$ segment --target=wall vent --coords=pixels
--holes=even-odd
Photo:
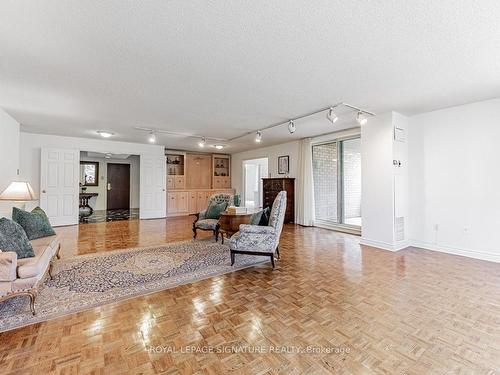
[[[405,240],[405,218],[403,217],[396,217],[395,220],[395,240],[397,241],[401,241]]]

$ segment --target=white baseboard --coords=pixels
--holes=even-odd
[[[420,248],[427,250],[441,252],[449,254],[463,256],[471,258],[495,262],[500,263],[500,253],[496,254],[485,252],[468,249],[459,248],[423,242],[416,240],[411,240],[403,241],[397,244],[388,243],[380,241],[372,240],[361,237],[360,244],[394,252],[401,250],[410,246]]]
[[[459,248],[436,244],[424,242],[416,240],[411,240],[411,246],[428,250],[446,253],[456,255],[468,257],[472,258],[500,263],[500,253],[496,254],[485,252],[468,249]]]
[[[409,246],[411,246],[410,245],[409,241],[403,241],[396,244],[390,243],[364,238],[362,237],[360,241],[360,244],[373,247],[379,248],[384,250],[393,251],[393,252],[401,250]]]

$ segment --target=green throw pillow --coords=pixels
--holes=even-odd
[[[30,212],[25,211],[18,208],[14,207],[12,213],[12,218],[16,223],[20,224],[25,231],[27,236],[29,240],[33,240],[39,238],[55,235],[56,234],[53,229],[47,216],[43,210],[39,207],[37,207]]]
[[[253,225],[259,225],[260,222],[263,214],[265,212],[262,210],[258,212],[253,214],[251,217],[250,224]]]
[[[211,202],[206,212],[206,218],[209,219],[219,219],[220,216],[222,212],[226,210],[227,206],[226,202],[217,203],[215,202]]]
[[[0,218],[0,249],[3,251],[12,251],[17,253],[18,259],[21,259],[35,256],[33,249],[23,228],[17,223],[9,219],[5,218]]]

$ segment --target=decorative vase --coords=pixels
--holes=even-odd
[[[237,195],[234,196],[234,205],[237,207],[239,207],[241,203],[241,196],[237,194]]]

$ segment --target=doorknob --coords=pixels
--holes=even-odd
[[[111,187],[111,183],[108,182],[107,185],[107,189],[108,191],[112,190]]]
[[[41,190],[43,191],[41,192],[45,194],[46,192],[46,190]]]

